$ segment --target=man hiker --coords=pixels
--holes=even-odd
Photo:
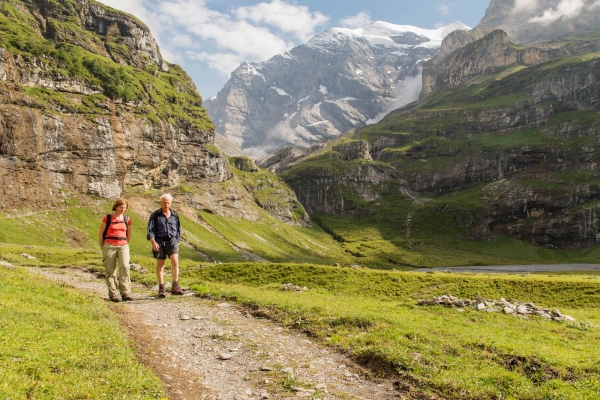
[[[158,296],[164,298],[166,294],[165,287],[163,280],[163,271],[166,258],[169,257],[171,262],[172,274],[172,280],[171,295],[183,295],[183,292],[179,286],[178,281],[178,275],[179,271],[178,258],[180,235],[180,223],[177,213],[171,209],[173,197],[169,194],[163,194],[160,198],[160,202],[161,208],[153,212],[148,220],[147,239],[151,241],[152,247],[153,255],[157,260],[157,267],[156,271],[159,285]]]

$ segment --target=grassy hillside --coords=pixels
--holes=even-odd
[[[175,120],[192,125],[204,131],[213,131],[213,125],[202,105],[202,99],[188,75],[177,65],[169,64],[168,71],[162,71],[156,63],[144,54],[137,54],[126,44],[129,39],[122,36],[116,22],[102,34],[85,28],[86,22],[81,19],[82,8],[91,5],[103,8],[108,16],[129,21],[143,29],[147,29],[143,23],[133,17],[94,1],[82,6],[73,0],[56,1],[40,3],[47,22],[41,24],[32,11],[36,6],[18,0],[7,0],[2,2],[0,13],[0,45],[24,62],[18,66],[22,75],[33,74],[46,75],[49,80],[75,80],[99,93],[82,95],[36,87],[26,88],[26,92],[38,102],[37,107],[48,111],[90,114],[90,119],[109,112],[105,104],[105,98],[129,104],[136,115],[155,123]]]
[[[127,334],[120,326],[117,319],[100,299],[57,284],[51,283],[32,275],[22,268],[10,269],[0,266],[0,278],[4,284],[0,313],[0,324],[2,331],[0,338],[0,396],[4,399],[41,399],[134,398],[147,399],[166,398],[160,382],[151,370],[140,364],[132,348]]]

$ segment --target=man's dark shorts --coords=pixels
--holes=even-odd
[[[179,252],[179,244],[177,244],[173,246],[159,246],[159,250],[157,251],[153,251],[153,254],[154,258],[161,260],[165,260],[168,256],[169,259],[171,255],[178,254]]]

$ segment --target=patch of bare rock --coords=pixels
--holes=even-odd
[[[487,300],[479,296],[474,300],[457,298],[448,294],[447,295],[437,296],[429,300],[418,299],[417,305],[424,306],[430,306],[437,305],[449,307],[458,307],[463,310],[466,307],[473,307],[479,311],[494,312],[503,312],[506,314],[523,317],[534,316],[539,316],[548,320],[561,321],[576,321],[572,316],[562,314],[559,310],[555,309],[551,310],[538,306],[531,302],[524,303],[513,299],[508,300],[501,298],[498,300]]]

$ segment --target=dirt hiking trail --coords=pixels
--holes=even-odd
[[[326,400],[341,399],[362,399],[381,400],[414,398],[408,393],[399,391],[393,380],[373,378],[372,374],[347,357],[314,342],[305,334],[285,328],[269,320],[254,317],[239,305],[200,298],[190,293],[183,296],[172,296],[168,294],[166,299],[156,299],[154,291],[140,285],[133,284],[135,301],[109,304],[131,336],[140,361],[154,370],[161,380],[170,400],[187,400],[206,399],[210,400],[291,399],[301,398]],[[90,291],[109,302],[105,280],[95,274],[73,269],[30,268],[31,271],[81,290]]]

